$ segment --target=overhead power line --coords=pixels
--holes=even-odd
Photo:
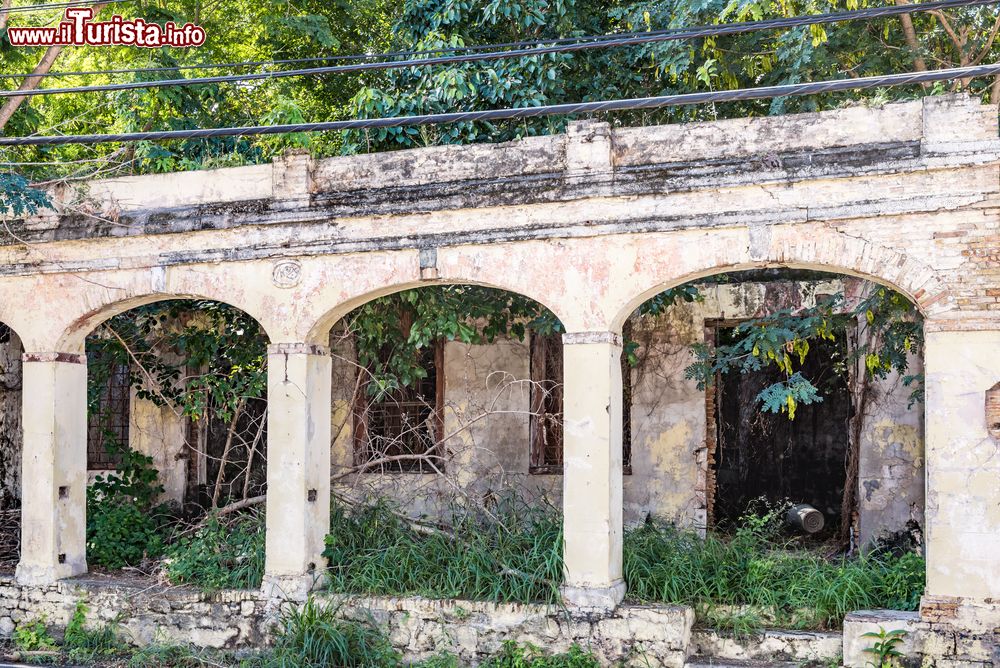
[[[470,53],[422,58],[408,57],[402,60],[387,60],[331,66],[183,79],[131,82],[60,88],[0,91],[0,98],[104,92],[224,83],[232,83],[293,77],[323,75],[496,60],[654,43],[695,38],[739,34],[769,29],[776,29],[874,18],[925,11],[935,11],[947,8],[993,4],[1000,0],[938,0],[914,5],[899,5],[760,21],[704,26],[673,30],[583,38],[591,40],[559,44],[540,42],[541,46],[480,53]]]
[[[71,2],[61,2],[18,6],[14,6],[6,9],[0,8],[0,15],[7,14],[33,12],[64,8],[83,6],[98,4],[115,4],[135,1],[133,0],[79,0]]]
[[[433,49],[399,51],[371,54],[359,54],[271,60],[267,61],[247,61],[167,66],[80,71],[60,71],[41,74],[25,73],[0,74],[0,78],[60,77],[154,73],[206,69],[230,69],[324,62],[335,62],[399,58],[449,53],[472,53],[498,49],[505,49],[567,44],[593,44],[595,49],[608,40],[638,37],[653,37],[684,33],[684,39],[689,31],[712,29],[720,26],[705,25],[687,28],[676,28],[587,36],[529,40],[481,45],[459,46],[445,46]],[[870,13],[863,16],[854,16],[852,12],[836,12],[795,18],[809,19],[810,23],[824,23],[867,18],[878,18],[918,12],[927,12],[960,7],[994,4],[999,0],[937,0],[913,5],[899,5],[861,10]],[[729,24],[735,27],[752,26],[756,29],[765,29],[773,27],[790,27],[770,25],[775,21],[786,21],[787,19]]]
[[[560,104],[535,107],[432,114],[409,116],[264,126],[255,126],[95,135],[0,137],[0,146],[22,146],[86,144],[281,134],[303,132],[357,130],[531,118],[545,116],[661,108],[706,103],[717,103],[825,93],[1000,75],[1000,62],[987,65],[819,82],[781,85],[755,88],[590,102]]]

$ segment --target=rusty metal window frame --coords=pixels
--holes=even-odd
[[[131,371],[128,364],[116,364],[112,368],[99,399],[99,410],[88,415],[87,450],[87,469],[95,471],[114,470],[120,463],[121,457],[108,451],[107,446],[109,441],[113,439],[121,448],[128,448],[129,444],[131,411]]]
[[[393,473],[432,474],[445,471],[444,452],[442,442],[444,435],[443,415],[445,383],[444,362],[444,339],[439,339],[429,347],[426,362],[431,372],[416,388],[407,388],[379,401],[373,401],[369,395],[367,381],[359,382],[353,403],[354,443],[354,466],[364,466],[380,458],[403,455],[428,455],[441,457],[432,463],[419,459],[388,462],[365,469],[363,473]],[[367,374],[363,368],[360,373]]]

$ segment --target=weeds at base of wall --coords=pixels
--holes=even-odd
[[[67,661],[77,665],[109,668],[318,668],[462,668],[465,664],[454,654],[443,652],[418,663],[406,663],[382,630],[374,625],[340,619],[337,606],[320,604],[311,600],[285,613],[279,624],[273,648],[239,653],[205,650],[177,644],[156,644],[140,649],[132,648],[121,639],[116,625],[105,625],[96,629],[86,629],[87,606],[80,601],[66,629],[62,646],[58,646],[41,619],[22,626],[32,634],[32,646],[45,646],[45,653],[30,653],[18,643],[14,659],[49,665],[64,665]],[[599,668],[597,658],[576,645],[563,654],[549,654],[530,644],[521,645],[507,641],[499,651],[478,664],[485,668]]]
[[[711,533],[705,538],[652,522],[625,533],[624,571],[630,600],[679,604],[695,607],[700,623],[746,636],[764,627],[806,630],[838,629],[847,613],[859,609],[917,610],[925,581],[925,561],[911,551],[900,554],[876,550],[854,558],[826,557],[816,552],[799,548],[781,536],[780,512],[768,511],[761,516],[745,518],[733,536],[724,537]]]
[[[924,587],[924,560],[915,553],[879,549],[854,558],[825,556],[797,545],[782,532],[781,512],[773,509],[745,517],[732,536],[710,533],[706,538],[653,521],[626,531],[624,541],[624,573],[630,602],[688,605],[698,611],[699,623],[745,636],[766,627],[807,630],[839,628],[846,613],[861,609],[916,610]],[[421,523],[410,519],[387,502],[353,506],[335,502],[326,548],[330,589],[337,593],[380,596],[417,596],[498,602],[557,603],[562,579],[562,529],[558,509],[533,507],[513,497],[501,500],[489,515],[454,508],[450,525]],[[222,517],[211,517],[195,531],[168,542],[161,568],[169,581],[209,590],[258,588],[264,573],[264,513],[251,511]]]

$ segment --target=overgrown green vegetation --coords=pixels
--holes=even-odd
[[[2,130],[9,135],[159,130],[236,125],[270,124],[460,111],[707,91],[882,74],[997,60],[998,46],[990,36],[996,14],[987,6],[888,18],[570,53],[317,77],[276,79],[261,85],[210,84],[193,87],[67,95],[22,103]],[[869,0],[702,0],[614,0],[376,0],[334,3],[306,0],[293,6],[243,0],[195,3],[184,0],[161,0],[124,13],[156,23],[195,21],[204,27],[210,39],[198,49],[66,49],[49,64],[55,71],[91,70],[360,54],[674,28],[833,11],[880,4]],[[22,167],[33,178],[86,173],[160,172],[264,162],[288,148],[305,147],[319,155],[441,144],[504,140],[560,131],[566,118],[539,119],[355,132],[146,142],[123,148],[117,145],[26,148],[1,154],[2,160],[39,163]],[[988,78],[962,83],[752,101],[604,115],[624,124],[656,123],[825,109],[853,100],[882,102],[966,87],[985,98],[995,98]],[[34,70],[46,50],[13,47],[0,33],[0,76]],[[205,75],[203,70],[80,77],[74,85]],[[58,9],[11,17],[12,25],[50,25],[62,12]]]
[[[276,637],[274,648],[264,665],[285,668],[324,668],[331,666],[350,668],[363,668],[369,666],[395,666],[401,664],[401,656],[391,645],[385,635],[373,626],[344,620],[338,617],[336,608],[309,600],[303,605],[288,612],[285,616]]]
[[[194,584],[208,590],[232,588],[243,589],[255,589],[261,585],[264,567],[265,535],[264,512],[257,510],[249,510],[224,522],[212,515],[190,535],[182,535],[167,548],[166,572],[171,581],[180,584]]]
[[[511,641],[507,641],[503,645],[499,653],[480,664],[481,668],[598,668],[600,664],[594,655],[577,646],[573,646],[565,653],[554,655],[548,655],[539,648],[531,644],[519,645]]]
[[[65,630],[63,644],[63,648],[74,662],[97,662],[107,658],[116,656],[128,650],[128,646],[119,636],[117,627],[114,623],[88,627],[86,623],[86,616],[89,611],[88,607],[83,601],[79,601]]]
[[[923,558],[912,552],[896,554],[876,550],[853,558],[823,556],[819,552],[797,547],[781,535],[780,513],[774,511],[758,516],[747,515],[733,536],[725,537],[711,533],[703,539],[691,533],[650,523],[625,533],[624,567],[629,597],[637,601],[683,604],[695,607],[704,623],[745,632],[766,626],[788,628],[815,629],[838,628],[845,614],[853,610],[879,608],[916,611],[924,588],[925,568]]]
[[[451,527],[417,525],[403,518],[385,503],[359,508],[335,506],[325,554],[329,561],[330,588],[338,592],[381,595],[420,595],[435,598],[458,598],[470,600],[556,602],[559,596],[558,588],[562,578],[562,541],[560,511],[552,508],[531,508],[510,499],[486,517],[457,509]]]
[[[777,510],[758,516],[748,514],[733,535],[710,534],[706,537],[651,522],[625,532],[624,563],[629,600],[689,605],[697,609],[701,623],[747,633],[763,627],[818,629],[838,627],[847,611],[876,608],[916,610],[924,587],[924,560],[910,551],[875,550],[855,557],[825,556],[817,548],[807,549],[784,536]],[[327,550],[330,590],[341,593],[379,595],[419,595],[435,598],[556,603],[562,578],[561,527],[557,514],[511,505],[487,519],[460,513],[450,528],[413,524],[384,503],[357,508],[335,505]],[[172,579],[209,588],[258,586],[263,562],[263,517],[254,514],[225,523],[213,522],[178,545],[168,569]],[[240,573],[229,580],[227,570]]]
[[[97,476],[94,483],[87,488],[87,555],[90,563],[112,569],[120,569],[126,566],[139,566],[144,560],[158,558],[163,552],[166,527],[169,517],[166,507],[156,502],[163,490],[151,458],[129,449],[115,447],[118,460],[115,473]]]
[[[922,374],[909,373],[909,358],[922,354],[923,342],[922,320],[915,305],[902,294],[886,287],[873,286],[869,294],[850,304],[840,292],[810,307],[778,310],[763,317],[740,322],[734,329],[734,342],[729,345],[709,346],[701,343],[692,347],[697,360],[685,370],[686,377],[697,380],[699,389],[705,389],[718,375],[735,371],[745,373],[773,365],[785,374],[785,379],[763,389],[757,397],[763,412],[784,412],[793,420],[798,404],[809,404],[823,400],[820,390],[799,371],[810,351],[810,343],[819,340],[835,340],[836,336],[854,332],[852,348],[839,373],[845,374],[857,363],[861,373],[853,375],[883,379],[891,372],[897,372],[906,386],[912,386],[911,402],[922,401]]]
[[[344,326],[353,337],[358,364],[368,370],[366,386],[369,394],[378,399],[402,387],[411,387],[428,374],[422,365],[420,351],[438,340],[457,341],[472,344],[491,343],[498,337],[509,336],[522,341],[529,330],[543,335],[563,331],[561,322],[545,307],[533,300],[515,293],[486,287],[463,285],[449,285],[406,290],[372,300],[354,310],[344,318]]]

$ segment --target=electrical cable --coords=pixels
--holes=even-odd
[[[943,8],[993,4],[999,0],[937,0],[936,2],[900,5],[760,21],[696,27],[668,32],[633,33],[622,36],[594,37],[589,41],[485,53],[474,53],[446,56],[360,63],[345,65],[183,79],[170,79],[60,88],[0,91],[0,98],[102,92],[225,83],[232,83],[292,77],[333,74],[472,62],[580,51],[598,48],[608,48],[696,38],[747,33],[760,30],[785,28],[853,20],[867,19],[923,11],[935,11]]]
[[[859,78],[696,93],[679,94],[651,97],[550,105],[535,107],[444,113],[409,116],[264,126],[255,126],[95,135],[34,136],[24,137],[0,137],[0,146],[27,146],[85,144],[281,134],[289,133],[373,129],[467,122],[521,119],[545,116],[660,108],[695,104],[728,102],[825,93],[1000,75],[1000,62],[994,64]]]
[[[0,78],[59,77],[150,73],[205,69],[233,69],[247,67],[262,67],[292,64],[380,59],[447,53],[476,52],[494,49],[517,48],[547,44],[588,43],[599,43],[612,39],[629,37],[666,35],[710,28],[718,26],[697,26],[689,28],[671,28],[652,31],[617,33],[606,35],[598,35],[529,40],[481,45],[440,47],[432,49],[400,51],[372,54],[359,54],[271,60],[267,61],[248,61],[118,69],[82,71],[60,71],[41,74],[25,73],[0,74]],[[1000,0],[936,0],[912,5],[892,5],[887,7],[866,9],[876,14],[856,18],[877,18],[917,12],[927,12],[953,8],[994,4]],[[840,19],[830,18],[824,22],[835,22],[839,20],[857,20],[847,12],[833,12],[833,13],[810,15],[811,20],[840,16]],[[767,29],[768,20],[731,25],[747,25]]]

